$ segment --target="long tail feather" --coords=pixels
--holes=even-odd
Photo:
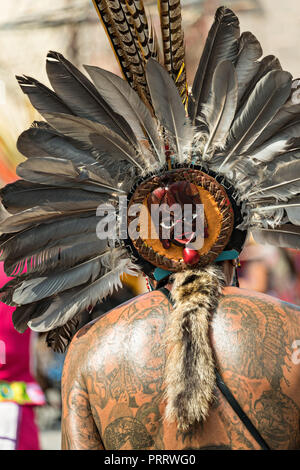
[[[145,76],[145,64],[150,52],[152,46],[149,42],[149,37],[146,27],[139,32],[141,25],[146,23],[146,16],[142,10],[142,4],[140,1],[139,5],[133,6],[131,2],[125,2],[125,0],[93,0],[93,3],[106,31],[124,76],[128,82],[138,93],[142,100],[149,100],[149,94]]]
[[[187,98],[187,88],[185,62],[184,37],[182,26],[181,9],[180,0],[158,0],[163,45],[164,61],[164,65],[166,69],[170,74],[175,82],[184,104]]]
[[[36,127],[36,122],[35,125],[20,134],[17,143],[17,147],[20,153],[21,153],[28,158],[53,157],[60,159],[60,158],[71,160],[76,165],[81,165],[83,164],[88,165],[95,164],[96,160],[92,153],[85,149],[81,149],[79,143],[60,134],[54,129],[49,126],[49,128],[44,128]]]
[[[259,67],[257,73],[253,78],[241,99],[238,106],[238,110],[243,107],[248,100],[255,87],[260,80],[271,71],[276,70],[282,70],[281,64],[277,58],[273,55],[269,55],[264,57],[259,63]]]
[[[52,275],[45,277],[40,277],[21,282],[14,291],[13,300],[16,304],[23,305],[38,301],[50,296],[59,294],[59,293],[78,286],[93,282],[98,278],[101,271],[102,264],[102,260],[108,256],[106,252],[92,259],[76,265],[71,268],[59,273],[53,273]],[[119,249],[115,249],[116,252]]]
[[[0,238],[0,259],[1,261],[7,258],[14,259],[36,252],[51,245],[59,240],[63,240],[70,235],[81,235],[83,238],[87,233],[96,232],[96,226],[99,221],[99,217],[95,216],[95,211],[91,211],[90,213],[84,213],[72,217],[68,216],[53,221],[49,224],[34,225],[28,229],[15,233],[3,235]]]
[[[18,257],[6,258],[4,264],[5,272],[10,276],[20,276],[26,267],[26,272],[31,275],[35,273],[43,274],[44,273],[48,274],[54,271],[70,268],[80,262],[98,255],[104,252],[107,247],[107,240],[99,240],[95,232],[86,233],[84,237],[77,235],[69,235],[63,240],[55,240],[45,248],[39,249],[33,249],[33,252],[22,255]]]

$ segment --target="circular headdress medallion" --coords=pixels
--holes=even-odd
[[[223,186],[212,177],[197,169],[186,168],[170,170],[162,175],[153,176],[145,180],[137,187],[129,201],[128,212],[128,229],[130,240],[137,251],[144,259],[157,267],[171,271],[181,271],[192,265],[204,266],[212,262],[224,249],[232,233],[234,221],[234,213],[228,196]]]

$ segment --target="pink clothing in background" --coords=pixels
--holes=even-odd
[[[3,414],[2,418],[10,419],[5,413],[5,402],[14,402],[18,408],[17,423],[11,423],[12,426],[16,424],[14,439],[7,439],[5,436],[8,428],[0,429],[0,440],[4,446],[9,440],[16,450],[40,450],[39,444],[38,429],[35,422],[34,410],[34,406],[44,404],[44,396],[42,391],[32,375],[31,368],[31,346],[32,332],[28,329],[25,333],[21,334],[14,329],[12,321],[12,314],[15,309],[0,302],[0,345],[1,349],[0,358],[0,388],[2,384],[2,393],[0,397],[0,415]],[[0,263],[0,287],[10,280],[5,274],[3,268],[3,263]],[[25,395],[28,400],[20,404],[19,397],[23,398],[20,392],[23,388],[26,392]],[[13,394],[5,394],[3,390],[13,391]],[[18,383],[23,384],[18,389]],[[11,417],[11,420],[16,419]]]
[[[30,370],[30,350],[31,330],[27,329],[24,334],[21,334],[14,329],[12,322],[12,314],[14,310],[14,307],[10,307],[0,302],[0,341],[2,341],[5,346],[5,364],[0,364],[0,380],[10,382],[14,381],[35,382]],[[0,288],[11,279],[5,275],[3,268],[3,263],[0,263]]]

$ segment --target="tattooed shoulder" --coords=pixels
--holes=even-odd
[[[272,448],[294,448],[299,441],[300,399],[299,395],[300,377],[299,367],[293,363],[293,345],[296,338],[300,336],[300,308],[266,295],[235,288],[227,288],[219,305],[219,309],[212,322],[213,342],[219,367],[224,377],[237,399],[268,441]]]
[[[116,308],[91,325],[88,325],[78,332],[71,346],[72,350],[71,354],[80,362],[81,372],[89,398],[89,404],[94,421],[107,449],[128,448],[154,448],[159,445],[160,411],[159,411],[165,355],[163,344],[163,335],[165,328],[166,318],[170,309],[169,301],[161,292],[156,291],[136,298]]]

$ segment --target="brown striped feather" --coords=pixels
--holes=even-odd
[[[171,75],[176,84],[180,94],[182,97],[184,102],[186,101],[187,93],[185,62],[184,37],[182,26],[181,9],[180,0],[158,0],[160,15],[162,38],[163,43],[164,61],[165,67]]]

